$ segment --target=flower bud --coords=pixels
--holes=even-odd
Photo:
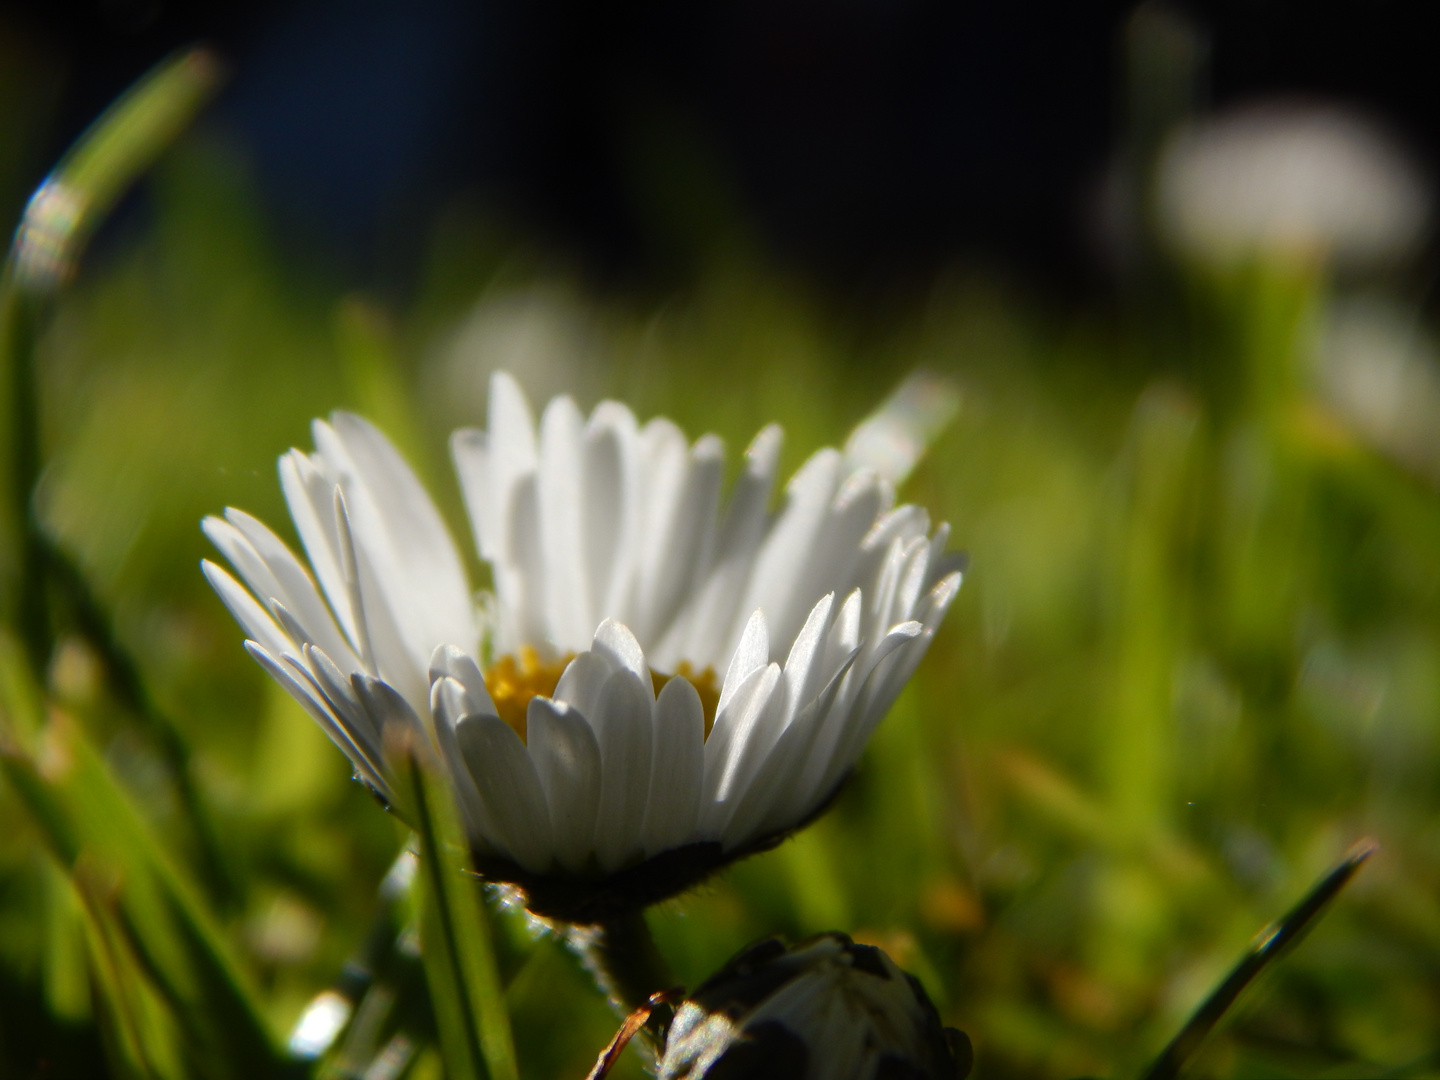
[[[658,1069],[659,1080],[767,1080],[962,1080],[969,1072],[973,1057],[968,1037],[955,1028],[943,1028],[937,1012],[918,980],[899,969],[880,948],[856,943],[842,933],[832,931],[788,949],[777,939],[769,939],[742,952],[689,996],[676,1011]]]

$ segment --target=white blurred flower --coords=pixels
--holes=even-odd
[[[1440,349],[1419,322],[1419,315],[1384,297],[1362,296],[1335,302],[1328,308],[1316,355],[1316,377],[1324,399],[1362,438],[1407,466],[1433,478],[1440,477]]]
[[[1411,253],[1423,238],[1430,221],[1431,192],[1410,156],[1387,132],[1360,114],[1335,106],[1271,101],[1246,107],[1178,129],[1161,153],[1156,180],[1155,207],[1161,234],[1178,252],[1206,263],[1229,264],[1259,255],[1293,258],[1327,258],[1347,268],[1372,268],[1393,263]]]
[[[608,365],[609,343],[598,312],[573,291],[559,284],[547,283],[490,290],[473,305],[427,355],[421,373],[421,390],[428,412],[449,426],[469,422],[484,411],[486,385],[495,371],[509,372],[542,397],[563,391],[585,395],[601,386]]]
[[[827,933],[788,950],[773,939],[746,950],[698,988],[676,1011],[657,1070],[660,1080],[701,1080],[705,1077],[786,1077],[795,1080],[882,1080],[898,1076],[914,1080],[964,1080],[973,1058],[968,1038],[956,1029],[945,1029],[924,988],[877,947],[855,943],[843,933]]]
[[[491,566],[495,591],[476,610],[458,552],[430,498],[384,436],[364,420],[342,412],[314,424],[315,453],[290,452],[281,459],[280,480],[310,565],[309,570],[259,521],[233,508],[204,526],[245,584],[207,561],[204,572],[249,635],[250,653],[307,708],[377,792],[391,792],[380,747],[386,723],[423,728],[447,769],[483,872],[521,885],[536,912],[585,922],[597,903],[648,902],[674,893],[733,857],[772,843],[822,809],[855,764],[871,732],[918,664],[961,582],[955,562],[942,554],[948,530],[911,505],[891,509],[892,491],[871,470],[850,470],[837,450],[819,450],[791,480],[780,512],[769,512],[781,432],[768,427],[754,439],[734,489],[722,508],[723,446],[713,435],[691,443],[663,417],[640,426],[625,405],[605,401],[586,419],[567,396],[551,400],[537,428],[519,385],[503,373],[492,379],[488,430],[457,431],[451,445],[480,554]]]

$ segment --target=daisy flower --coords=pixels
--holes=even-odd
[[[790,480],[778,512],[770,509],[782,434],[773,426],[758,433],[728,496],[723,499],[724,446],[713,434],[692,443],[663,417],[640,426],[629,408],[607,400],[586,418],[568,396],[552,399],[537,424],[519,385],[502,373],[491,380],[488,430],[459,430],[451,445],[479,555],[490,567],[494,591],[475,596],[451,534],[413,472],[377,428],[347,412],[314,423],[315,452],[290,451],[279,460],[282,487],[309,566],[259,520],[233,508],[203,526],[241,580],[207,560],[204,573],[247,633],[250,654],[301,703],[349,758],[359,776],[388,801],[392,786],[381,751],[385,725],[399,722],[422,732],[447,772],[482,875],[520,887],[532,912],[584,923],[672,895],[738,856],[771,846],[823,809],[853,768],[871,732],[917,666],[961,582],[958,560],[942,554],[948,533],[917,506],[894,506],[890,484],[833,448],[817,451]]]
[[[1176,129],[1162,149],[1157,165],[1154,202],[1161,235],[1179,254],[1221,268],[1257,257],[1326,258],[1349,270],[1377,270],[1396,265],[1415,253],[1433,221],[1433,202],[1428,181],[1406,147],[1385,128],[1363,114],[1340,106],[1275,100],[1246,105]]]
[[[965,1080],[974,1058],[968,1037],[957,1029],[942,1027],[940,1016],[919,981],[899,968],[881,948],[853,942],[847,935],[831,931],[789,949],[775,938],[746,949],[688,996],[675,1013],[657,1069],[659,1080],[697,1080],[711,1076],[784,1076],[802,1080],[880,1080],[896,1076],[918,1080]]]

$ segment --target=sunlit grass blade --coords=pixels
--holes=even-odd
[[[398,801],[417,836],[419,871],[416,880],[422,953],[448,1080],[519,1080],[508,1014],[478,881],[466,873],[470,861],[448,788],[422,760],[423,751],[415,748],[413,733],[393,725],[386,733],[386,758],[396,779]]]
[[[86,240],[123,194],[191,122],[220,86],[223,70],[218,58],[206,48],[193,48],[179,52],[158,65],[114,103],[88,128],[29,200],[11,251],[9,271],[15,275],[15,284],[27,290],[47,291],[64,282],[71,274]]]
[[[29,519],[29,502],[40,468],[33,354],[42,322],[44,302],[72,276],[85,242],[120,198],[212,97],[221,80],[221,65],[211,52],[199,48],[184,51],[161,63],[117,101],[89,127],[30,198],[11,244],[0,281],[0,371],[4,371],[11,444],[9,501],[19,510],[11,528],[23,528]],[[24,546],[20,577],[22,600],[34,605],[37,592],[26,584],[38,577],[40,553],[33,542]],[[36,611],[21,611],[30,632],[35,632]]]
[[[1295,907],[1260,933],[1249,950],[1192,1015],[1190,1019],[1143,1076],[1142,1080],[1173,1080],[1249,984],[1290,946],[1294,944],[1329,906],[1362,865],[1378,848],[1373,842],[1365,841],[1355,846],[1342,862],[1317,883]]]
[[[222,64],[209,50],[197,48],[180,52],[155,67],[90,126],[31,197],[11,245],[0,286],[0,369],[4,372],[10,428],[8,498],[20,556],[15,591],[15,620],[36,670],[42,670],[51,658],[53,621],[47,608],[46,584],[52,584],[68,604],[71,619],[102,655],[118,693],[146,724],[166,760],[195,837],[206,884],[214,896],[229,905],[240,892],[221,855],[215,831],[190,774],[188,748],[172,722],[156,708],[138,674],[138,667],[121,645],[79,569],[36,520],[32,498],[42,467],[34,353],[52,297],[72,276],[86,241],[121,197],[210,100],[221,82]]]
[[[18,720],[12,715],[37,699],[26,687],[13,687],[16,672],[11,668],[6,686],[0,686],[0,769],[61,868],[74,879],[89,912],[135,962],[166,1005],[185,1043],[191,1072],[205,1077],[279,1076],[291,1071],[269,1034],[255,993],[248,985],[192,885],[172,865],[127,795],[120,789],[78,726],[62,713],[54,713],[43,726],[37,716]],[[32,754],[16,736],[26,728],[42,733]]]
[[[107,1062],[117,1075],[150,1078],[180,1078],[184,1076],[183,1054],[175,1024],[170,1020],[129,949],[99,895],[107,887],[82,864],[73,878],[74,889],[84,912],[92,987],[95,995],[96,1020],[106,1049]]]

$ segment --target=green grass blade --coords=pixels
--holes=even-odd
[[[1362,865],[1376,851],[1376,844],[1366,841],[1356,846],[1346,858],[1315,885],[1297,905],[1259,934],[1250,949],[1205,1000],[1145,1074],[1141,1080],[1173,1080],[1245,989],[1266,968],[1300,938],[1333,901]]]
[[[35,351],[57,291],[71,278],[87,240],[116,203],[213,96],[222,79],[222,64],[208,49],[194,48],[177,53],[155,67],[91,124],[28,201],[0,278],[0,376],[5,397],[0,413],[9,423],[9,458],[1,497],[13,516],[4,526],[12,533],[19,557],[14,590],[14,620],[36,671],[43,671],[51,659],[53,623],[48,610],[47,582],[68,599],[79,628],[101,652],[118,691],[151,729],[169,767],[201,853],[204,877],[213,895],[233,905],[240,891],[221,854],[211,821],[190,775],[188,749],[174,725],[155,706],[138,675],[138,667],[116,639],[110,621],[71,559],[55,544],[35,516],[32,497],[43,466],[39,435],[40,411],[36,390]]]
[[[397,778],[399,801],[405,805],[418,839],[419,872],[415,886],[418,891],[422,953],[449,1080],[519,1080],[513,1041],[490,931],[477,880],[465,872],[469,869],[469,855],[447,786],[421,759],[411,743],[398,731],[387,732],[387,757]]]
[[[15,736],[26,728],[41,729],[39,717],[14,720],[11,715],[35,700],[24,687],[0,686],[0,768],[62,869],[74,879],[88,908],[118,935],[171,1013],[189,1048],[192,1070],[198,1075],[217,1078],[282,1075],[289,1069],[263,1019],[256,994],[248,985],[194,887],[173,866],[128,796],[120,789],[81,730],[61,712],[50,717],[33,754]]]
[[[87,239],[124,193],[189,124],[217,90],[224,72],[218,58],[206,48],[192,48],[178,53],[162,62],[110,106],[84,133],[30,199],[10,252],[10,267],[16,286],[45,293],[64,283],[72,273]]]
[[[73,879],[73,888],[80,902],[87,934],[89,966],[96,1009],[96,1018],[111,1069],[120,1077],[168,1080],[184,1076],[183,1051],[179,1034],[129,949],[108,913],[108,905],[97,902],[95,874],[79,873]]]

